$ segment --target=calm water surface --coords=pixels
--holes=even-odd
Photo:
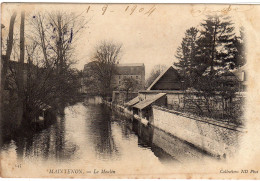
[[[86,162],[95,164],[99,163],[125,162],[133,164],[137,162],[163,164],[178,164],[186,160],[203,158],[207,156],[192,147],[180,141],[179,139],[151,126],[146,126],[134,120],[129,120],[102,104],[90,104],[86,105],[79,103],[65,109],[65,116],[58,118],[57,122],[46,129],[35,134],[30,138],[20,138],[5,144],[2,148],[3,156],[16,155],[16,159],[25,162],[43,163],[49,161],[55,161],[55,163],[61,163],[65,162],[70,163],[81,163]]]

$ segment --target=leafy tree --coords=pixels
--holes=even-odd
[[[230,112],[230,104],[235,95],[237,88],[238,82],[234,75],[229,71],[231,68],[235,68],[245,63],[244,42],[243,32],[241,30],[241,37],[236,37],[234,30],[235,28],[229,16],[215,15],[213,16],[208,16],[200,25],[199,30],[192,27],[186,31],[185,36],[180,47],[177,50],[176,57],[179,61],[175,65],[179,70],[180,74],[184,77],[184,81],[187,88],[197,95],[195,96],[204,102],[196,102],[196,100],[189,95],[189,91],[187,91],[186,97],[194,102],[195,106],[199,108],[199,112],[201,113],[206,109],[209,115],[213,115],[215,108],[212,103],[217,102],[221,99],[222,105],[222,115],[229,114]]]
[[[193,76],[196,70],[197,64],[197,53],[198,45],[197,45],[199,30],[193,27],[192,27],[185,31],[185,36],[182,41],[181,46],[178,47],[177,50],[175,57],[177,58],[178,62],[174,64],[180,74],[184,80],[185,83],[187,84],[186,87],[192,84],[194,76]]]
[[[212,75],[221,68],[228,67],[235,62],[235,58],[236,48],[233,42],[235,38],[234,28],[235,28],[232,22],[229,17],[220,15],[208,16],[206,20],[201,24],[202,29],[200,32],[200,37],[198,41],[198,48],[199,46],[198,53],[199,59],[198,63],[200,64],[201,70],[201,75],[204,73]]]
[[[245,42],[246,41],[245,38],[244,28],[242,26],[240,29],[240,36],[236,36],[234,40],[234,44],[236,48],[237,52],[236,50],[234,61],[235,60],[234,62],[236,66],[233,66],[231,67],[232,69],[236,67],[242,66],[246,63],[246,59]]]

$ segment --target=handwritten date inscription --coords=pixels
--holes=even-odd
[[[153,14],[156,9],[155,5],[148,7],[143,7],[136,5],[126,5],[123,9],[122,7],[122,11],[130,15],[133,15],[138,13],[139,14],[143,14],[144,16],[148,16],[148,17]],[[105,5],[101,8],[100,12],[102,15],[106,15],[107,13],[111,13],[115,12],[111,6],[109,5]],[[94,11],[91,6],[88,6],[86,10],[86,13],[88,13],[92,11]]]

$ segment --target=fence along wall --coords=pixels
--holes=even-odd
[[[230,157],[234,155],[238,149],[239,144],[239,140],[242,134],[242,130],[238,130],[241,128],[236,128],[233,126],[217,122],[209,122],[198,120],[181,115],[178,115],[167,109],[158,107],[159,106],[152,106],[153,111],[154,119],[153,125],[177,137],[194,145],[194,146],[206,151],[213,155],[221,158]]]
[[[216,95],[207,99],[207,100],[201,96],[196,95],[193,93],[188,93],[184,94],[183,91],[160,91],[167,94],[167,108],[172,110],[184,112],[211,117],[218,119],[228,119],[232,122],[238,124],[243,124],[243,108],[244,96],[237,93],[232,100],[228,99],[224,101],[220,95]],[[140,91],[138,95],[141,99],[148,99],[154,96],[160,92],[158,91]]]

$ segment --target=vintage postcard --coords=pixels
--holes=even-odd
[[[122,4],[1,3],[1,113],[0,176],[6,178],[151,178],[208,179],[260,179],[260,163],[259,84],[260,77],[259,70],[260,6],[256,5],[210,4]]]

